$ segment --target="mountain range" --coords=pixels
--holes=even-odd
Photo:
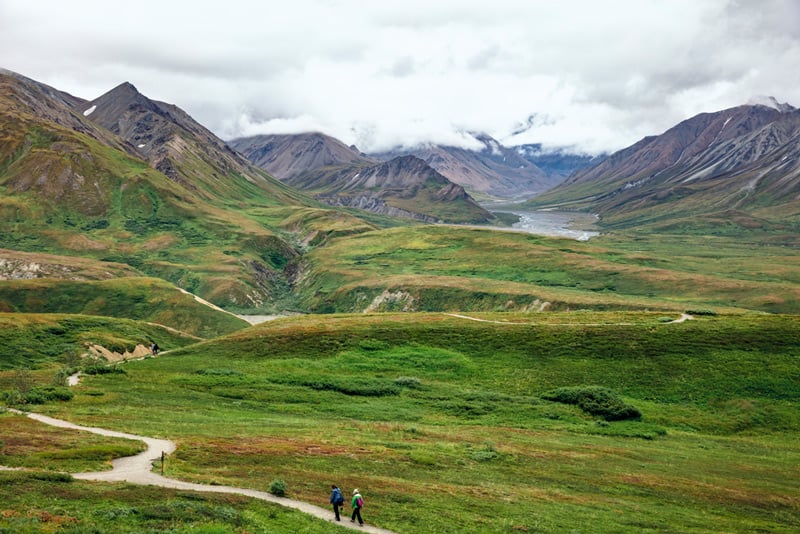
[[[429,222],[483,223],[493,221],[494,216],[476,203],[463,187],[453,182],[420,159],[412,156],[399,156],[380,158],[368,156],[332,137],[319,133],[292,135],[263,135],[231,140],[230,145],[243,154],[252,162],[292,186],[311,194],[317,199],[330,205],[357,208],[385,215]]]
[[[527,206],[591,211],[600,215],[608,226],[628,227],[654,224],[661,227],[705,221],[709,224],[735,219],[747,225],[778,224],[796,224],[800,208],[800,111],[787,104],[779,104],[773,97],[712,113],[702,113],[683,121],[660,135],[647,137],[629,147],[612,154],[596,165],[579,170],[558,186],[530,201]]]
[[[0,74],[0,191],[0,248],[65,256],[63,264],[68,265],[73,255],[134,266],[139,276],[159,277],[225,305],[253,307],[285,292],[291,277],[286,268],[298,254],[294,240],[286,240],[279,221],[265,225],[263,211],[287,205],[313,209],[321,205],[256,167],[176,107],[147,99],[130,84],[123,84],[92,101],[86,101],[6,70]]]
[[[758,231],[797,232],[800,212],[800,110],[769,98],[687,119],[660,135],[648,137],[625,149],[597,159],[571,154],[544,154],[537,145],[505,148],[484,136],[485,152],[428,146],[429,162],[415,154],[367,154],[322,134],[267,136],[224,142],[175,105],[150,100],[126,82],[93,100],[85,100],[14,73],[0,71],[0,252],[0,264],[8,259],[12,279],[30,275],[75,280],[83,273],[116,273],[113,277],[154,288],[154,279],[164,280],[229,309],[291,309],[300,299],[327,307],[326,296],[340,290],[340,280],[324,275],[326,255],[310,253],[340,237],[427,222],[498,223],[473,198],[469,190],[435,168],[436,154],[458,159],[463,176],[472,163],[496,173],[509,165],[529,174],[516,185],[518,191],[537,188],[528,177],[548,175],[560,184],[531,198],[523,207],[590,211],[599,214],[604,229],[633,228],[654,232],[717,234]],[[537,157],[543,165],[521,163]],[[111,291],[111,285],[97,285],[97,290]]]
[[[592,164],[597,158],[575,154],[544,152],[539,144],[507,148],[486,134],[473,134],[473,139],[482,144],[482,149],[475,150],[451,146],[428,144],[408,149],[399,149],[387,152],[368,154],[363,153],[353,146],[348,146],[336,139],[321,133],[306,133],[289,135],[262,135],[233,139],[228,143],[252,162],[279,178],[286,181],[301,173],[305,175],[303,182],[314,181],[309,174],[332,165],[342,170],[349,165],[354,172],[368,164],[377,164],[406,156],[415,156],[452,183],[462,187],[468,195],[482,199],[524,199],[547,190],[560,182],[574,170]],[[321,171],[330,177],[330,171]]]

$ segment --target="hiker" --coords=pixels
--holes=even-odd
[[[360,511],[364,504],[363,498],[360,494],[358,489],[354,489],[352,498],[351,505],[353,509],[351,520],[351,522],[355,522],[355,518],[358,517],[359,525],[363,525],[363,521],[361,516]]]
[[[151,352],[153,356],[157,356],[159,349],[158,345],[154,342],[151,345]]]
[[[344,504],[344,500],[343,495],[340,489],[334,483],[331,487],[332,489],[330,499],[330,503],[332,504],[335,515],[336,521],[340,521],[340,514],[339,507]]]

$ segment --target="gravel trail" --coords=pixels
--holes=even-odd
[[[333,517],[333,510],[329,507],[322,507],[301,501],[276,496],[267,492],[237,487],[199,484],[172,479],[152,472],[153,462],[160,460],[162,453],[169,454],[175,451],[176,445],[173,441],[147,437],[94,427],[86,427],[62,420],[39,414],[9,409],[9,411],[27,416],[40,422],[57,427],[90,432],[104,436],[138,440],[142,441],[148,446],[145,451],[136,455],[113,460],[111,471],[79,473],[71,475],[76,479],[107,482],[124,482],[193,491],[215,493],[239,494],[267,501],[298,510],[324,520],[336,523]],[[376,534],[395,534],[391,531],[366,524],[362,526],[349,522],[349,515],[343,510],[342,521],[336,525]],[[327,494],[323,497],[327,500]]]

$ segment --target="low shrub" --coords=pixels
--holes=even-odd
[[[37,480],[48,482],[55,482],[66,483],[73,482],[74,480],[71,474],[62,472],[40,471],[35,471],[30,473],[30,478]]]
[[[7,404],[13,405],[24,404],[44,404],[51,401],[68,401],[72,399],[74,394],[69,388],[57,386],[45,386],[43,387],[36,387],[24,394],[17,391],[12,391],[6,392],[3,396]]]
[[[236,370],[222,368],[224,369],[201,369],[196,371],[196,374],[204,375],[209,376],[243,376],[244,373]]]
[[[90,375],[115,374],[127,374],[127,371],[123,367],[116,365],[111,365],[93,364],[84,369],[83,373]]]
[[[717,312],[707,309],[699,309],[697,310],[686,310],[685,314],[696,316],[716,316]]]
[[[550,391],[542,395],[542,399],[567,404],[577,405],[585,412],[595,416],[600,417],[607,421],[613,421],[635,419],[641,419],[641,412],[635,407],[626,403],[610,390],[599,386],[578,386],[576,387],[565,387]]]
[[[389,349],[390,345],[384,341],[370,338],[359,341],[358,345],[362,350],[371,351],[384,350]]]
[[[281,479],[275,479],[271,484],[269,490],[270,493],[276,496],[283,497],[286,495],[287,486],[285,481]]]
[[[395,395],[400,393],[400,387],[393,381],[377,378],[353,377],[309,376],[291,376],[272,379],[277,383],[305,387],[319,391],[331,391],[353,396],[377,397]]]

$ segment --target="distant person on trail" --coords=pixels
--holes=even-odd
[[[358,489],[354,489],[351,504],[353,511],[351,519],[351,522],[355,522],[355,518],[358,517],[359,525],[363,525],[363,521],[361,516],[360,511],[364,504],[363,498],[360,494]]]
[[[159,346],[154,342],[152,342],[151,347],[151,352],[153,356],[157,356],[157,355],[159,351]]]
[[[343,495],[340,489],[334,483],[331,487],[332,489],[330,499],[330,503],[332,504],[335,515],[336,521],[340,521],[340,514],[339,507],[344,505],[344,500]]]

